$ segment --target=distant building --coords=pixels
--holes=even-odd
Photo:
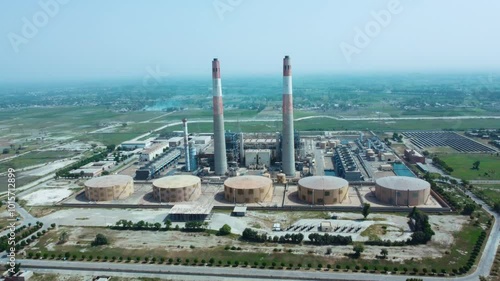
[[[425,157],[418,152],[412,149],[405,149],[404,154],[404,156],[407,160],[409,162],[412,164],[420,163],[425,164]]]
[[[320,231],[325,232],[331,232],[333,228],[331,222],[325,221],[324,221],[320,223]]]
[[[173,148],[176,147],[180,146],[183,141],[183,137],[173,137],[167,140],[169,147]]]
[[[143,148],[147,147],[151,145],[151,141],[126,141],[121,144],[120,147],[125,150],[133,150],[139,148]]]
[[[139,159],[141,161],[150,161],[161,155],[169,146],[168,142],[158,142],[160,143],[156,143],[153,145],[144,149],[141,153]]]
[[[389,152],[385,152],[378,154],[381,156],[379,156],[381,161],[383,161],[392,162],[396,160],[396,158],[394,154]]]
[[[96,177],[101,175],[103,171],[102,169],[76,169],[69,172],[70,174],[79,175],[83,177]]]
[[[194,136],[190,139],[195,143],[193,144],[200,145],[206,145],[210,143],[212,139],[212,137],[210,136],[201,135],[199,136]]]

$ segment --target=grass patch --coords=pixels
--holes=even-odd
[[[0,171],[5,171],[9,168],[19,169],[35,165],[43,164],[57,160],[66,158],[71,157],[75,155],[75,153],[67,151],[32,151],[26,154],[21,155],[10,160],[0,163]]]
[[[448,164],[454,170],[451,175],[458,178],[469,180],[500,180],[500,156],[488,154],[441,154],[437,156]],[[472,169],[473,163],[476,161],[480,161],[479,170]]]
[[[387,233],[387,225],[377,224],[373,224],[375,225],[371,225],[359,234],[362,235],[360,236],[367,237],[371,241],[377,241],[381,240],[379,236],[384,235]]]

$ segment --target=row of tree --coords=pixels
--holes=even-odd
[[[117,221],[114,226],[111,226],[112,229],[134,230],[167,230],[171,229],[172,221],[167,219],[164,223],[165,228],[162,228],[162,224],[157,222],[158,223],[150,223],[143,220],[136,222],[138,223],[133,223],[133,222],[129,220],[122,219],[118,221]]]
[[[455,170],[451,167],[445,162],[436,156],[432,158],[432,160],[434,165],[438,166],[448,172],[449,173],[451,173]]]
[[[311,244],[316,245],[348,245],[352,243],[352,239],[351,236],[333,235],[326,233],[322,235],[317,233],[310,233],[308,237],[310,241]]]
[[[414,207],[408,216],[410,219],[410,223],[413,227],[414,232],[411,237],[412,237],[410,244],[425,244],[430,241],[432,237],[435,233],[431,228],[428,217],[426,214]]]

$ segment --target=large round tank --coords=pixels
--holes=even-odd
[[[347,198],[349,185],[346,180],[338,177],[330,176],[312,176],[303,178],[298,181],[298,198],[310,204],[317,204],[326,205],[340,203]]]
[[[95,201],[107,201],[119,199],[124,199],[134,192],[133,182],[133,178],[129,176],[125,175],[109,175],[107,176],[97,177],[86,181],[84,184],[85,188],[85,195],[88,200]]]
[[[270,201],[272,200],[273,192],[273,184],[271,179],[266,177],[260,176],[255,176],[249,175],[247,176],[243,176],[228,178],[224,183],[224,189],[225,199],[231,202],[238,203],[254,203]]]
[[[193,201],[198,199],[201,194],[201,181],[199,177],[188,175],[175,175],[173,176],[167,176],[156,180],[152,182],[153,188],[153,195],[155,199],[161,202],[172,202]]]
[[[426,181],[414,177],[396,176],[382,177],[376,180],[375,193],[376,198],[382,202],[387,204],[399,206],[416,206],[425,204],[430,196],[430,184]]]

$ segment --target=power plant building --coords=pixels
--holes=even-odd
[[[270,167],[271,161],[271,150],[267,149],[246,149],[244,155],[245,153],[245,166],[250,168],[253,167],[260,167],[264,166],[266,167]]]
[[[298,198],[310,204],[328,205],[342,203],[348,196],[349,183],[344,179],[332,176],[312,176],[303,178],[298,181]]]
[[[414,177],[398,176],[391,176],[380,178],[376,180],[375,193],[376,198],[382,202],[387,204],[399,206],[412,206],[425,205],[430,196],[430,184],[426,181]]]
[[[134,192],[134,187],[133,178],[129,176],[123,175],[109,175],[90,179],[84,183],[85,189],[85,195],[88,200],[95,201],[108,201],[120,199],[125,199]]]
[[[160,178],[152,182],[153,190],[153,197],[160,202],[177,202],[192,201],[196,200],[200,197],[201,193],[201,181],[199,177],[188,175],[176,175],[172,176],[168,176]]]
[[[348,146],[340,146],[335,149],[334,159],[334,163],[336,175],[345,179],[348,181],[357,181],[361,180],[362,174],[354,160],[354,157]]]
[[[144,149],[141,153],[139,157],[139,161],[151,161],[162,154],[169,146],[167,142],[158,142],[160,143],[156,143],[151,146]]]
[[[260,176],[246,175],[248,176],[243,176],[228,178],[224,183],[224,195],[226,200],[230,202],[237,203],[257,203],[271,201],[273,196],[273,184],[272,180],[266,177]]]

